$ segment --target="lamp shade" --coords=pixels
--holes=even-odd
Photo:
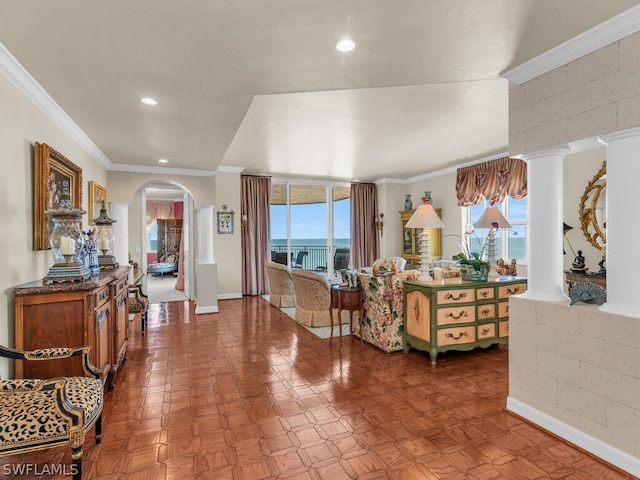
[[[479,219],[475,224],[474,222],[474,227],[481,228],[510,228],[511,226],[505,218],[502,213],[498,208],[494,207],[488,207],[483,213]]]
[[[563,235],[567,233],[569,231],[573,229],[574,228],[570,226],[564,222],[563,223]]]
[[[444,228],[444,225],[431,204],[421,204],[416,210],[409,220],[404,226],[408,228]]]

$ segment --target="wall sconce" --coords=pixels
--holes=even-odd
[[[247,215],[243,213],[241,215],[241,228],[242,228],[246,227],[247,221]]]
[[[376,218],[375,222],[380,232],[380,236],[382,237],[383,236],[384,222],[383,217],[384,219],[384,213],[380,213],[378,218]]]

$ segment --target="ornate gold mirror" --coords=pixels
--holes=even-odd
[[[600,250],[603,250],[606,240],[606,161],[604,161],[600,169],[588,184],[580,201],[579,213],[582,230],[589,243]]]

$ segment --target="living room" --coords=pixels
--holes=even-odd
[[[562,333],[578,336],[591,326],[590,340],[569,345],[581,386],[566,382],[567,390],[558,389],[560,379],[525,363],[515,365],[511,375],[514,399],[526,399],[534,410],[545,413],[546,429],[554,427],[548,417],[554,418],[575,444],[595,438],[594,452],[638,476],[637,463],[640,450],[637,352],[640,347],[640,328],[637,324],[637,282],[627,275],[637,269],[632,240],[637,232],[637,206],[627,198],[640,180],[632,164],[637,160],[637,148],[626,149],[623,156],[610,142],[606,147],[594,141],[601,135],[628,131],[640,125],[637,61],[640,42],[637,33],[633,33],[546,73],[510,87],[508,154],[525,157],[534,171],[529,176],[531,249],[527,265],[518,265],[519,273],[527,276],[532,297],[521,299],[522,307],[515,307],[528,331],[520,330],[525,337],[550,318],[564,323],[567,330],[546,331],[555,347],[563,343]],[[3,204],[5,234],[0,243],[11,254],[6,261],[6,274],[0,282],[5,295],[0,301],[7,318],[0,323],[0,344],[13,345],[13,290],[16,286],[43,277],[51,265],[50,251],[32,251],[33,144],[45,140],[83,169],[82,197],[88,198],[87,181],[92,180],[108,187],[110,203],[125,205],[129,251],[142,243],[142,192],[148,185],[164,182],[181,187],[194,199],[194,209],[212,214],[226,204],[240,216],[242,168],[218,168],[213,177],[204,175],[192,176],[178,170],[170,173],[108,170],[101,155],[87,149],[70,130],[64,130],[16,87],[6,76],[0,77],[1,117],[7,127],[0,132],[3,154],[1,168],[5,174]],[[571,266],[572,256],[551,253],[562,248],[561,221],[575,228],[567,236],[575,250],[584,251],[590,271],[597,270],[600,254],[579,231],[578,205],[588,183],[606,159],[608,168],[608,227],[607,260],[610,305],[618,310],[567,309],[567,305],[557,306],[546,297],[557,299],[566,289],[561,272]],[[411,176],[397,183],[380,178],[377,183],[379,211],[385,213],[385,229],[380,241],[380,255],[390,255],[400,251],[400,215],[406,194],[418,200],[426,190],[431,191],[446,227],[444,233],[461,233],[464,225],[463,209],[457,206],[455,168]],[[217,300],[242,298],[242,253],[239,228],[231,236],[212,233],[214,258],[217,268]],[[559,96],[553,116],[536,109],[542,91],[552,91],[559,74],[568,72],[592,78],[588,86],[601,94],[586,109],[575,112],[584,99],[571,89]],[[550,356],[546,344],[529,345],[516,331],[509,353],[520,350],[521,357],[562,360],[561,356]],[[582,355],[597,347],[603,367],[595,370]],[[460,249],[456,239],[444,236],[443,256],[451,256]],[[624,385],[593,385],[588,378],[613,377]],[[569,150],[551,158],[531,155],[568,145]],[[1,362],[1,378],[10,378],[14,369],[10,362]],[[578,413],[565,404],[574,396],[582,398]],[[589,394],[593,390],[613,392],[613,397]],[[613,324],[623,326],[624,335],[609,330]],[[635,318],[632,323],[621,317]]]

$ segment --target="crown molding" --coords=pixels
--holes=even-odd
[[[187,176],[212,177],[215,173],[214,171],[206,170],[173,168],[161,167],[124,164],[112,164],[109,170],[122,172],[141,173]]]
[[[60,128],[83,148],[89,155],[106,169],[110,169],[113,164],[107,157],[39,84],[24,68],[10,52],[0,42],[0,72],[21,92],[35,105],[42,111]]]
[[[240,174],[244,171],[245,167],[227,166],[223,165],[219,165],[216,170],[216,172],[227,173],[236,173]]]
[[[505,78],[511,82],[519,85],[559,67],[621,39],[640,30],[640,4],[629,9],[559,45],[524,63],[501,74],[501,78]]]

